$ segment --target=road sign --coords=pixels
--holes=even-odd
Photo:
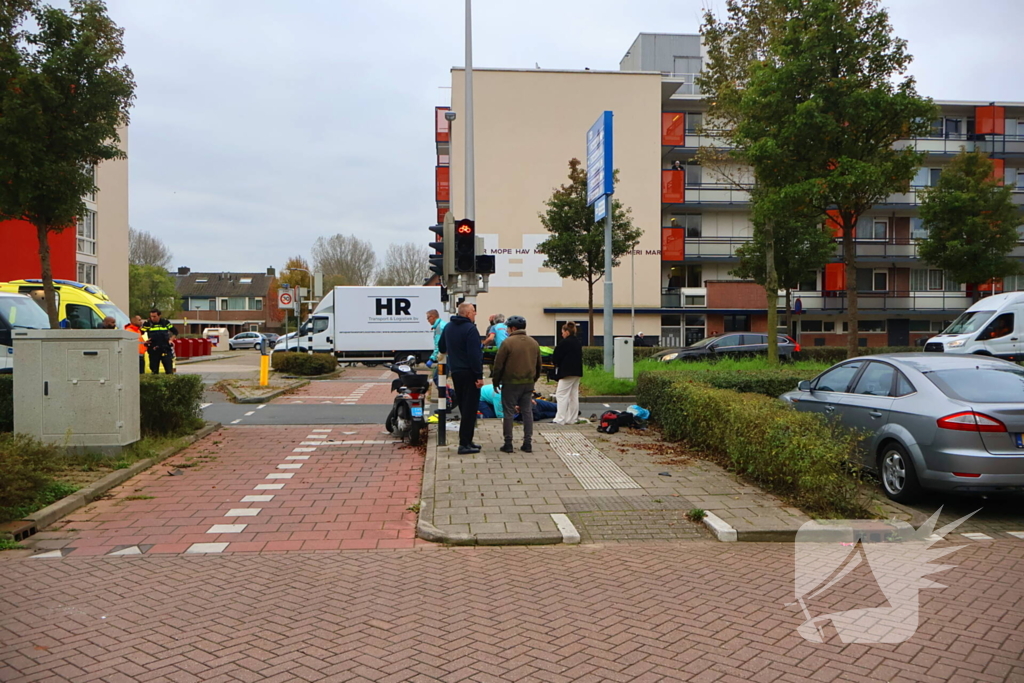
[[[607,213],[607,195],[602,195],[594,204],[594,220],[595,222],[599,221],[605,217]]]
[[[294,295],[292,291],[287,289],[279,289],[278,294],[279,308],[287,308],[292,307],[294,300]]]
[[[594,204],[600,197],[612,194],[614,190],[613,183],[613,150],[612,111],[604,111],[587,132],[587,189],[588,205]]]

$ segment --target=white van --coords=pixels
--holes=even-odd
[[[1012,292],[987,297],[977,302],[964,312],[943,332],[927,341],[924,348],[925,352],[986,355],[1009,360],[1024,360],[1024,292]]]

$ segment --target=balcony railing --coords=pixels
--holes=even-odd
[[[674,287],[662,288],[661,303],[662,301],[662,308],[706,308],[706,295],[707,291],[705,287],[686,288]]]
[[[719,204],[723,205],[738,204],[746,204],[750,202],[750,185],[738,185],[731,183],[703,183],[685,186],[685,204]]]
[[[965,292],[925,291],[897,291],[892,290],[884,292],[868,291],[858,292],[858,311],[953,311],[967,309],[973,302],[972,297]],[[846,291],[838,292],[793,292],[794,300],[799,297],[804,311],[818,311],[839,312],[847,310]]]

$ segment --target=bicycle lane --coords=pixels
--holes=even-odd
[[[423,452],[394,441],[377,425],[345,426],[243,427],[224,428],[110,492],[109,496],[87,506],[33,537],[30,543],[39,558],[93,555],[132,555],[176,553],[293,552],[414,548],[430,544],[415,538],[416,513],[410,509],[420,498]]]

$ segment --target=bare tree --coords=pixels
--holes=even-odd
[[[319,237],[313,245],[311,253],[315,271],[324,274],[325,286],[364,286],[372,284],[377,267],[377,258],[370,243],[353,236],[337,234],[329,237]]]
[[[163,241],[148,232],[129,228],[129,263],[133,265],[148,266],[155,266],[166,269],[171,262],[172,254]]]
[[[399,286],[422,285],[425,279],[429,277],[428,249],[414,242],[400,244],[390,244],[384,259],[384,263],[377,275],[376,284],[380,286]]]

